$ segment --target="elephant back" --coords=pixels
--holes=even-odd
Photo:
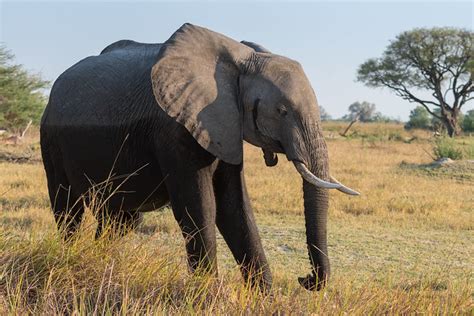
[[[131,40],[119,40],[109,45],[102,50],[100,54],[101,55],[119,50],[124,49],[146,49],[155,50],[159,51],[162,45],[161,43],[141,43]]]
[[[42,124],[59,126],[90,125],[100,126],[117,125],[133,121],[134,117],[142,119],[144,113],[150,110],[156,104],[153,95],[150,77],[151,68],[156,62],[162,44],[144,44],[131,41],[119,41],[106,47],[100,55],[87,57],[74,65],[61,74],[55,82],[52,88],[49,101],[42,119]]]

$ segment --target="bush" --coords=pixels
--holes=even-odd
[[[448,138],[443,137],[436,140],[434,146],[433,151],[436,159],[449,158],[455,160],[459,160],[464,157],[464,153],[462,148],[456,143],[454,139]]]
[[[430,116],[429,112],[422,106],[417,106],[416,108],[411,111],[409,116],[409,120],[405,126],[406,129],[414,128],[427,129],[431,127]]]
[[[468,132],[474,132],[474,110],[471,110],[467,112],[462,123],[462,127],[463,131]]]

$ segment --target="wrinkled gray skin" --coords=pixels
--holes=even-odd
[[[100,183],[112,175],[108,192],[117,191],[97,214],[99,221],[97,237],[102,235],[104,221],[110,220],[121,233],[137,224],[141,212],[156,209],[170,202],[175,216],[185,236],[189,263],[192,270],[200,266],[216,272],[216,224],[240,266],[244,277],[265,290],[271,286],[271,275],[260,240],[249,201],[243,174],[243,139],[263,149],[265,160],[268,166],[277,164],[275,153],[284,153],[288,160],[302,163],[317,177],[329,182],[328,155],[321,128],[318,104],[312,88],[300,64],[288,58],[273,54],[253,43],[241,43],[201,27],[185,24],[163,44],[142,44],[131,41],[121,41],[108,46],[100,55],[86,58],[63,73],[54,84],[41,124],[41,147],[55,219],[67,239],[73,234],[82,219],[83,202],[72,203],[84,196],[87,203],[92,184]],[[307,290],[320,289],[328,279],[330,272],[327,247],[328,192],[303,180],[306,238],[312,273],[299,281]],[[126,181],[119,175],[131,175]]]

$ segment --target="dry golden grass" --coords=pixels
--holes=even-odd
[[[337,192],[331,193],[329,233],[329,248],[333,275],[328,288],[318,293],[307,292],[297,284],[296,278],[309,272],[305,241],[301,181],[291,164],[281,155],[279,165],[271,169],[265,166],[259,149],[249,146],[245,148],[245,166],[247,182],[264,246],[274,274],[274,286],[271,296],[263,296],[244,286],[229,250],[219,235],[219,278],[188,275],[182,237],[169,209],[147,214],[144,222],[136,231],[119,240],[108,243],[93,241],[94,221],[88,213],[78,239],[70,245],[63,244],[57,236],[47,197],[45,177],[41,164],[0,163],[0,314],[104,314],[154,314],[171,313],[236,314],[281,312],[299,314],[313,313],[322,314],[470,314],[473,308],[474,219],[474,182],[452,177],[448,171],[436,176],[401,167],[402,160],[408,164],[430,163],[431,144],[427,132],[417,132],[418,138],[410,143],[402,141],[412,137],[398,125],[360,125],[359,136],[346,139],[328,135],[332,174],[346,184],[362,192],[361,197],[349,197]],[[34,141],[23,146],[35,149]],[[337,128],[329,124],[326,134]]]

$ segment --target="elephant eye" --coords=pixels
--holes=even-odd
[[[287,111],[285,107],[277,107],[277,111],[281,116],[285,116],[287,115]]]

